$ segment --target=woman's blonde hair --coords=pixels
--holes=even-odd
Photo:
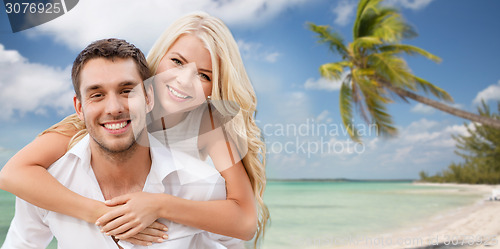
[[[148,54],[147,60],[151,74],[155,75],[160,61],[179,37],[185,34],[192,34],[199,38],[210,52],[212,63],[212,90],[211,99],[219,112],[233,113],[234,107],[229,103],[235,103],[239,106],[241,115],[232,118],[229,131],[232,138],[242,137],[246,139],[246,146],[247,152],[242,161],[251,183],[253,192],[258,205],[258,223],[257,234],[254,241],[254,247],[257,247],[259,240],[263,236],[269,216],[269,212],[263,200],[263,195],[266,184],[265,167],[266,157],[266,148],[260,131],[255,122],[257,99],[249,78],[247,74],[236,42],[227,26],[219,19],[202,12],[196,12],[182,17],[169,26],[157,40]],[[57,127],[65,122],[74,124],[78,130],[83,122],[70,116],[64,120],[50,128],[61,133]],[[77,134],[80,138],[72,140],[74,144],[86,134],[85,130],[82,134]]]
[[[68,150],[70,149],[84,137],[87,133],[86,127],[84,121],[80,120],[80,119],[76,113],[75,113],[68,116],[59,122],[55,124],[38,135],[39,136],[50,132],[54,132],[59,133],[66,136],[72,136],[72,137],[68,145]]]
[[[255,248],[264,233],[265,227],[269,217],[269,212],[263,201],[263,193],[266,185],[265,166],[265,158],[266,148],[259,129],[256,124],[254,118],[256,111],[257,100],[253,87],[247,74],[236,42],[227,26],[219,19],[203,12],[196,12],[182,17],[176,21],[168,28],[164,32],[156,42],[148,53],[147,60],[152,74],[155,75],[160,62],[170,48],[180,36],[187,34],[196,35],[205,45],[206,49],[210,52],[212,63],[212,87],[211,100],[219,112],[233,113],[234,107],[230,103],[235,103],[239,106],[241,115],[231,118],[229,133],[237,135],[231,137],[245,137],[248,151],[242,161],[251,183],[255,198],[258,204],[259,217],[257,234],[254,244]]]

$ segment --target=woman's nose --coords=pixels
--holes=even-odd
[[[195,82],[197,78],[196,76],[197,74],[197,69],[195,63],[190,63],[185,65],[180,69],[176,78],[180,85],[186,87],[192,86]]]

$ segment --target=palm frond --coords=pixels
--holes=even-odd
[[[387,111],[386,104],[391,101],[391,100],[382,93],[381,93],[379,88],[375,88],[371,87],[373,84],[366,80],[363,80],[359,85],[364,97],[364,100],[366,108],[370,114],[372,123],[376,125],[376,128],[379,133],[383,135],[387,135],[391,136],[397,133],[396,127],[394,127],[392,117]]]
[[[340,90],[339,103],[340,112],[342,121],[348,132],[352,140],[357,141],[355,142],[360,142],[359,136],[357,131],[355,128],[353,121],[352,102],[353,102],[352,93],[352,89],[349,81],[342,83]]]
[[[353,54],[354,52],[355,56],[359,56],[361,50],[366,50],[373,49],[375,46],[383,44],[382,40],[377,37],[370,36],[366,36],[364,37],[360,37],[354,40],[350,45],[351,47],[352,45]]]
[[[358,4],[356,18],[355,17],[355,22],[353,28],[353,38],[356,39],[360,37],[364,36],[362,31],[364,22],[363,23],[364,18],[367,14],[368,13],[372,12],[376,12],[377,8],[377,5],[382,1],[380,0],[360,0]]]
[[[387,12],[383,12],[383,15],[377,16],[374,21],[374,24],[371,31],[371,35],[378,37],[385,41],[389,43],[397,43],[401,41],[412,28],[405,21],[402,17],[398,12],[388,8],[386,8]]]
[[[415,46],[403,44],[389,44],[391,45],[387,45],[379,47],[379,50],[383,52],[404,53],[410,55],[421,55],[437,63],[441,63],[441,58],[425,50]]]
[[[384,52],[380,53],[374,53],[369,55],[367,59],[369,64],[377,73],[377,75],[387,82],[399,87],[409,88],[411,90],[416,90],[414,83],[414,75],[410,71],[404,59],[397,56],[390,52]]]
[[[347,59],[348,55],[346,46],[344,45],[344,41],[342,37],[339,33],[335,32],[332,32],[331,28],[327,25],[317,25],[313,23],[309,22],[307,24],[309,29],[317,34],[318,42],[327,44],[330,50],[333,51],[337,51],[343,57],[341,58]]]
[[[415,81],[418,87],[426,92],[426,93],[429,92],[439,99],[441,99],[449,102],[453,102],[453,98],[444,90],[425,80],[419,77],[415,76],[414,77]]]
[[[341,80],[342,74],[344,71],[344,67],[351,67],[352,63],[349,61],[342,61],[340,62],[322,64],[319,69],[321,76],[322,76],[328,79],[339,80]]]

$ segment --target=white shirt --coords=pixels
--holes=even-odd
[[[112,238],[101,233],[99,227],[81,220],[37,207],[16,197],[16,211],[2,249],[18,249],[46,248],[54,236],[58,239],[58,249],[98,249],[118,248]],[[149,135],[152,164],[144,186],[143,192],[171,194],[186,199],[202,201],[211,200],[226,200],[225,182],[216,169],[192,157],[176,152],[175,157],[153,137]],[[71,190],[83,196],[101,201],[105,201],[90,163],[91,154],[89,144],[89,135],[84,138],[54,164],[49,167],[48,171],[65,186]],[[169,221],[164,219],[159,220],[169,227],[169,239],[162,243],[155,243],[151,246],[138,246],[122,241],[118,242],[124,249],[155,248],[181,249],[192,248],[227,248],[217,241],[218,236],[202,230]]]

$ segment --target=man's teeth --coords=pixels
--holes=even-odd
[[[104,127],[111,130],[117,130],[122,128],[126,126],[127,125],[127,121],[123,121],[125,122],[120,123],[104,124]]]
[[[190,96],[183,95],[174,90],[173,88],[169,87],[168,88],[172,94],[176,96],[177,97],[186,99]]]

